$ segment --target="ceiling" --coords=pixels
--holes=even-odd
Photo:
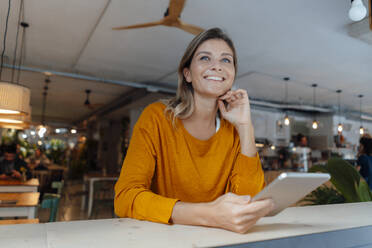
[[[174,89],[177,84],[177,65],[187,45],[194,36],[175,28],[161,26],[133,30],[113,31],[111,27],[129,25],[159,20],[163,15],[169,3],[169,0],[94,0],[86,1],[66,0],[62,1],[54,0],[43,1],[35,0],[27,0],[24,4],[24,20],[30,24],[25,37],[25,54],[23,66],[30,71],[21,71],[20,82],[32,90],[31,102],[34,122],[40,119],[42,107],[42,94],[45,76],[40,72],[45,71],[56,72],[51,78],[52,82],[49,87],[46,116],[46,120],[69,124],[88,115],[93,111],[83,106],[85,99],[85,89],[92,89],[90,101],[94,104],[107,104],[124,96],[136,86],[153,84]],[[350,0],[315,0],[311,1],[299,0],[202,0],[188,0],[181,16],[183,21],[205,28],[220,27],[228,33],[236,44],[239,64],[236,86],[247,89],[251,98],[267,101],[281,102],[284,98],[284,82],[282,78],[287,76],[291,78],[288,84],[288,102],[312,105],[313,92],[310,84],[317,83],[319,86],[316,94],[317,104],[321,106],[337,106],[337,88],[342,90],[341,100],[343,109],[359,110],[358,94],[364,94],[363,111],[372,115],[372,90],[370,86],[372,79],[372,46],[348,35],[347,30],[351,23],[347,14],[350,7]],[[16,32],[19,4],[19,0],[12,0],[6,51],[6,64],[12,63]],[[0,2],[0,34],[2,39],[8,2],[4,0]],[[2,80],[10,80],[10,69],[5,69]],[[119,118],[127,111],[117,111],[116,115],[111,114],[109,118]]]

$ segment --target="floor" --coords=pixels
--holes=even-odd
[[[59,205],[59,209],[57,215],[57,221],[65,221],[84,220],[88,220],[87,212],[87,208],[81,211],[81,205],[83,190],[83,185],[82,181],[76,181],[72,182],[66,182],[64,188],[61,199]],[[113,211],[111,206],[106,206],[111,204],[96,204],[100,207],[93,208],[92,215],[90,219],[102,219],[113,218]],[[50,210],[46,209],[38,208],[38,216],[40,223],[44,223],[48,222]]]

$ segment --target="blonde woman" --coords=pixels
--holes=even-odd
[[[249,99],[246,90],[231,90],[236,73],[237,59],[234,46],[230,38],[219,29],[215,28],[201,33],[193,39],[187,48],[178,68],[178,89],[175,97],[166,101],[151,104],[144,110],[134,128],[132,137],[119,179],[115,187],[115,212],[120,217],[127,217],[163,223],[171,223],[217,227],[241,233],[245,232],[255,224],[259,218],[267,214],[274,207],[271,199],[252,202],[251,197],[258,193],[264,186],[264,176],[255,146],[254,132],[251,119]]]

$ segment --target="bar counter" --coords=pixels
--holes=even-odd
[[[372,247],[372,201],[363,203],[357,203],[299,207],[288,208],[276,216],[262,218],[247,234],[239,234],[220,229],[203,227],[178,225],[168,225],[130,219],[114,219],[81,221],[61,222],[42,224],[14,225],[0,226],[0,247],[17,247],[60,248],[65,247],[74,248],[89,247],[94,248],[102,247],[106,248],[113,247],[212,247],[220,246],[231,247]]]

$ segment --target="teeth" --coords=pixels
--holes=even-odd
[[[206,79],[218,81],[222,81],[223,79],[224,78],[213,76],[208,76]]]

